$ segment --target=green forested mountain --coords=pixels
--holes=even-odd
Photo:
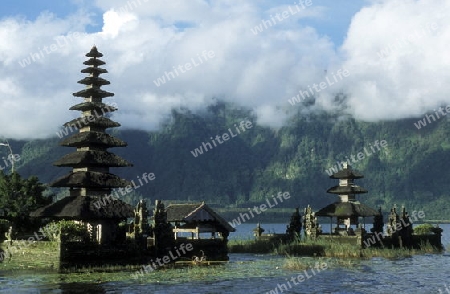
[[[386,140],[387,146],[352,164],[354,168],[362,172],[366,177],[356,182],[370,191],[358,197],[370,206],[382,206],[383,210],[389,210],[392,204],[405,205],[409,211],[424,210],[427,219],[449,219],[450,212],[447,203],[450,187],[450,178],[447,166],[450,161],[450,121],[445,117],[418,129],[413,125],[419,119],[409,119],[371,123],[324,113],[297,115],[278,131],[256,125],[254,115],[248,110],[235,108],[223,103],[218,103],[199,115],[186,110],[173,112],[171,118],[166,121],[157,132],[114,130],[115,135],[128,142],[129,147],[110,149],[135,164],[133,168],[112,169],[115,173],[133,181],[146,172],[155,174],[156,179],[122,198],[126,201],[133,202],[142,197],[151,199],[200,201],[227,206],[249,207],[263,203],[265,199],[281,191],[289,191],[292,197],[278,207],[303,207],[310,203],[315,210],[339,198],[326,193],[327,189],[337,184],[337,180],[330,180],[326,170],[336,163],[364,151],[365,146],[369,152],[376,141]],[[67,169],[53,167],[51,163],[72,149],[58,146],[60,139],[56,137],[48,140],[22,141],[10,141],[13,151],[21,155],[21,160],[15,164],[18,171],[24,178],[36,174],[42,182],[47,183],[66,173]],[[217,135],[221,136],[245,118],[253,122],[253,127],[204,153],[194,156],[191,152]],[[1,148],[0,156],[7,156],[8,148]]]

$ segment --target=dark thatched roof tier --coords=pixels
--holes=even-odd
[[[89,67],[82,70],[81,69],[81,73],[86,73],[91,74],[95,76],[99,76],[97,75],[109,72],[105,69],[96,67]]]
[[[173,204],[169,205],[166,209],[168,222],[183,222],[188,223],[195,222],[193,223],[204,222],[216,222],[226,230],[230,232],[235,232],[235,229],[226,221],[212,209],[204,203],[197,204]]]
[[[364,176],[360,173],[354,170],[347,168],[345,168],[330,176],[330,178],[335,179],[357,179],[364,178]]]
[[[346,218],[351,217],[365,217],[378,215],[379,213],[375,210],[359,202],[355,201],[356,202],[337,202],[329,205],[319,210],[315,215],[317,216],[338,217],[342,217]]]
[[[328,193],[344,195],[349,194],[358,194],[367,193],[368,191],[361,187],[353,184],[354,185],[348,186],[335,186],[327,190]]]
[[[99,59],[95,58],[91,58],[88,60],[83,62],[84,65],[90,65],[97,66],[104,65],[105,63],[105,62]]]
[[[73,93],[73,96],[78,97],[82,97],[87,98],[91,97],[100,98],[110,97],[114,96],[114,93],[108,92],[101,89],[100,88],[92,87],[93,88],[89,88],[81,90],[75,93]]]
[[[94,57],[98,58],[99,57],[103,57],[103,54],[99,52],[96,46],[93,46],[90,51],[90,52],[84,55],[87,57]]]
[[[170,204],[167,208],[166,210],[167,214],[167,220],[170,221],[184,221],[185,217],[186,217],[202,205],[202,203],[199,203],[195,204]]]
[[[100,197],[82,196],[69,196],[49,205],[38,209],[30,214],[31,217],[49,218],[66,219],[87,220],[118,219],[125,219],[134,216],[133,206],[127,204],[120,200],[106,199],[103,204],[101,201],[99,204]]]
[[[70,187],[83,188],[81,187],[90,188],[110,188],[125,187],[132,184],[132,183],[119,177],[115,175],[110,173],[106,173],[89,171],[80,171],[76,172],[70,172],[69,174],[62,177],[50,184],[50,186],[55,187]]]
[[[60,145],[64,146],[73,147],[81,147],[89,145],[90,146],[118,147],[123,147],[127,146],[127,143],[106,133],[98,132],[82,132],[74,135],[62,141]]]
[[[83,167],[87,166],[96,167],[128,167],[133,165],[120,157],[114,154],[107,151],[91,150],[89,151],[76,151],[71,153],[64,156],[54,163],[55,166],[78,167]]]
[[[109,85],[110,83],[110,82],[102,78],[98,77],[89,76],[77,82],[84,85],[92,85],[96,86]]]
[[[70,108],[70,110],[88,111],[89,110],[107,112],[112,112],[117,110],[118,109],[110,105],[104,103],[94,102],[84,102],[75,105]]]
[[[120,124],[106,117],[105,117],[98,115],[93,115],[90,117],[80,117],[65,123],[64,126],[67,127],[74,127],[76,128],[88,126],[94,126],[104,128],[120,127]]]

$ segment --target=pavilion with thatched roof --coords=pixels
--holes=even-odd
[[[190,233],[192,239],[200,239],[200,234],[205,233],[209,234],[208,238],[215,238],[217,232],[223,239],[227,239],[230,232],[235,232],[234,228],[211,208],[203,202],[202,203],[192,204],[170,204],[166,209],[168,222],[174,225],[173,231],[175,235],[175,239],[177,239],[179,233]]]

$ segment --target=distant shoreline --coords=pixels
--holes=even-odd
[[[450,220],[425,220],[420,223],[423,223],[439,224],[450,224]]]
[[[260,215],[254,215],[256,217],[246,222],[249,223],[255,223],[253,224],[262,223],[283,223],[287,224],[290,222],[290,218],[295,209],[279,208],[274,208],[269,211],[264,212]],[[222,217],[228,221],[232,220],[242,212],[247,212],[247,208],[239,208],[235,209],[225,208],[216,208],[216,210]],[[421,220],[419,221],[415,221],[414,224],[430,223],[431,224],[450,224],[450,220]],[[372,223],[369,221],[365,223],[367,224]]]

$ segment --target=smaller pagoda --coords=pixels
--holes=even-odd
[[[350,165],[343,163],[343,169],[330,176],[331,179],[338,179],[340,184],[327,190],[328,193],[339,195],[340,200],[321,209],[315,213],[316,216],[329,217],[331,218],[331,224],[334,216],[337,220],[337,226],[334,233],[339,233],[341,230],[346,232],[351,231],[351,225],[359,226],[358,217],[364,217],[375,216],[380,213],[356,200],[356,195],[359,194],[367,193],[368,191],[354,183],[354,179],[360,179],[364,177],[362,174],[352,169]],[[345,226],[342,228],[339,226],[341,225]]]

